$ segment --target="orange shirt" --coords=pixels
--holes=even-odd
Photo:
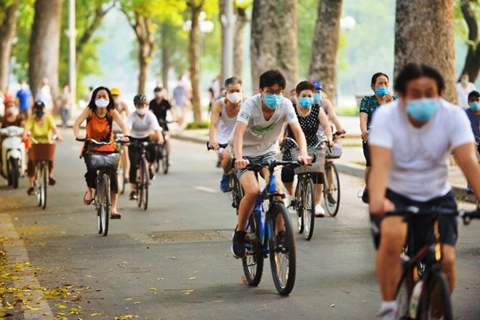
[[[113,127],[113,120],[109,110],[104,118],[100,118],[94,110],[91,117],[87,119],[86,134],[86,138],[91,138],[97,141],[102,142],[109,142],[114,140]],[[116,151],[116,147],[115,143],[108,145],[98,146],[93,143],[86,143],[84,150],[93,150],[103,152],[112,152]]]

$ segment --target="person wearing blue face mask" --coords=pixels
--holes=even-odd
[[[368,133],[371,127],[371,123],[373,115],[379,107],[385,104],[397,99],[397,97],[391,94],[389,88],[389,77],[385,73],[377,72],[371,77],[371,88],[374,92],[374,95],[366,96],[361,100],[359,110],[360,125],[363,151],[366,162],[366,165],[364,175],[366,187],[363,192],[362,199],[366,204],[368,201],[368,183],[367,183],[371,165],[370,154],[368,143]]]
[[[411,63],[405,66],[396,79],[394,88],[400,99],[380,109],[374,114],[369,139],[371,155],[371,170],[368,183],[369,191],[369,210],[375,244],[378,248],[376,260],[376,271],[383,301],[379,315],[379,319],[397,319],[397,306],[395,300],[396,286],[401,277],[402,269],[401,252],[406,240],[407,228],[402,216],[385,216],[386,212],[411,206],[423,208],[442,208],[456,210],[455,196],[448,181],[449,162],[452,151],[459,166],[474,190],[476,196],[480,197],[480,167],[477,161],[474,136],[470,128],[468,118],[462,109],[441,98],[446,86],[439,71],[427,65]],[[457,217],[441,215],[438,224],[442,254],[441,267],[452,293],[456,283],[455,264],[455,244],[457,237]],[[425,244],[426,231],[431,225],[427,216],[426,220],[416,220],[415,243],[418,249]]]
[[[480,124],[480,93],[477,91],[471,91],[468,96],[468,103],[470,108],[465,109],[466,114],[470,121],[472,131],[474,135],[477,148],[477,157],[480,157],[480,128],[479,130]],[[466,191],[468,193],[472,193],[471,187],[467,184]]]
[[[333,146],[332,133],[328,119],[322,108],[314,107],[314,92],[315,88],[312,82],[308,81],[301,81],[296,88],[296,92],[298,99],[298,103],[295,108],[296,114],[307,141],[307,146],[312,147],[316,146],[319,141],[317,133],[319,127],[322,127],[329,141],[329,147]],[[321,205],[324,179],[323,175],[319,173],[312,174],[315,185],[315,215],[318,217],[325,217],[325,212]],[[291,203],[293,193],[294,169],[285,165],[282,169],[281,179],[286,189],[286,204],[287,208]],[[283,161],[292,161],[291,150],[296,147],[293,141],[287,140],[283,147]],[[294,133],[287,126],[287,137],[294,139]]]

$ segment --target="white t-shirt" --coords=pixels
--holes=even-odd
[[[383,106],[376,111],[373,117],[371,130],[369,136],[369,144],[390,149],[392,153],[392,162],[387,183],[387,187],[395,192],[417,201],[426,201],[447,194],[451,188],[448,179],[449,158],[451,150],[466,143],[475,142],[470,126],[469,121],[464,111],[456,106],[440,98],[440,105],[437,111],[427,123],[420,128],[414,127],[410,122],[404,109],[397,100]]]
[[[235,127],[236,121],[237,121],[237,117],[236,116],[231,118],[227,115],[226,109],[225,98],[221,98],[222,111],[219,120],[217,130],[217,134],[216,138],[219,143],[221,144],[228,143],[228,140]]]
[[[469,82],[466,88],[461,87],[461,83],[457,83],[456,86],[457,93],[458,105],[464,109],[468,109],[469,108],[468,101],[468,94],[472,91],[476,90],[476,88],[474,84],[470,82]]]
[[[126,121],[126,125],[130,130],[130,135],[131,137],[139,139],[148,137],[152,132],[158,130],[160,127],[157,120],[155,116],[152,112],[147,111],[142,120],[136,111],[129,114]]]
[[[247,126],[243,141],[243,156],[249,156],[251,157],[263,155],[269,152],[278,150],[278,140],[284,124],[286,122],[289,124],[299,122],[294,109],[291,100],[282,96],[282,101],[277,107],[272,117],[267,122],[263,116],[262,107],[261,94],[256,94],[243,102],[237,118],[237,122],[244,122]],[[230,136],[229,140],[229,144],[233,146],[235,129]]]

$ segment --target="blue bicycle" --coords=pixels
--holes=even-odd
[[[280,199],[285,198],[284,194],[279,193],[276,186],[276,179],[274,173],[275,167],[279,165],[292,165],[301,166],[297,161],[272,161],[274,162],[252,163],[247,165],[247,169],[253,171],[257,174],[265,168],[269,171],[268,181],[265,187],[256,199],[255,207],[248,221],[246,232],[246,248],[247,254],[242,260],[245,276],[248,284],[252,286],[256,286],[260,283],[263,271],[263,266],[264,260],[269,254],[273,280],[277,291],[282,295],[288,295],[292,290],[294,285],[296,272],[296,260],[294,235],[288,212],[284,204]],[[268,208],[265,212],[264,201],[269,200]]]

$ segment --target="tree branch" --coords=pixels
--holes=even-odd
[[[469,32],[468,38],[470,42],[472,42],[476,43],[478,40],[478,27],[474,12],[472,10],[470,4],[470,0],[461,0],[461,11],[466,23],[467,23],[468,28]],[[468,44],[469,46],[472,44]]]

